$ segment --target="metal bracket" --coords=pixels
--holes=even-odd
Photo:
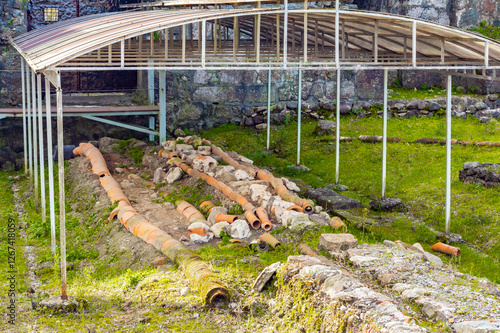
[[[82,118],[84,118],[116,126],[136,131],[152,135],[158,136],[160,134],[156,131],[153,131],[145,127],[134,125],[127,124],[125,123],[107,119],[102,118],[95,116],[86,115],[82,115]]]

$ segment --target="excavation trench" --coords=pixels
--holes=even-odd
[[[190,280],[193,287],[198,290],[205,303],[211,307],[220,308],[227,304],[230,296],[228,291],[219,280],[215,274],[201,258],[167,233],[150,222],[133,208],[117,181],[111,176],[104,159],[99,150],[90,143],[82,143],[74,151],[74,155],[84,155],[88,157],[92,165],[92,171],[100,177],[99,180],[101,184],[107,192],[109,197],[112,202],[118,202],[118,206],[113,211],[110,216],[110,219],[117,217],[122,224],[132,233],[136,236],[160,251],[172,261],[184,269],[185,276]]]

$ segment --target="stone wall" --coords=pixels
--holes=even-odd
[[[253,108],[267,105],[268,71],[199,71],[181,72],[177,71],[167,72],[167,129],[172,132],[176,127],[187,128],[197,130],[231,122],[240,123],[244,116],[249,116],[254,113]],[[382,71],[345,71],[342,78],[342,106],[349,111],[354,108],[359,108],[363,102],[378,100],[382,97],[383,77]],[[334,71],[303,71],[302,94],[303,106],[313,110],[328,104],[332,105],[336,98],[336,75]],[[298,84],[298,71],[272,71],[271,103],[281,108],[297,109]]]

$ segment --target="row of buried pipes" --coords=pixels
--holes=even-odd
[[[99,150],[90,143],[82,143],[72,152],[76,155],[84,155],[90,160],[93,173],[99,176],[99,181],[106,191],[112,203],[117,203],[117,207],[111,212],[110,220],[116,218],[132,233],[161,252],[173,262],[184,269],[185,275],[199,292],[205,303],[213,307],[221,307],[229,301],[229,293],[207,264],[197,255],[167,233],[148,221],[134,209],[118,183],[111,175],[104,159]],[[239,203],[245,211],[244,215],[251,227],[255,229],[271,230],[273,226],[266,211],[263,207],[255,207],[244,197],[213,177],[192,168],[174,152],[161,150],[158,155],[168,158],[190,176],[197,179],[201,179],[222,192],[231,199]],[[209,145],[213,153],[221,157],[224,161],[237,169],[242,169],[259,179],[268,181],[274,188],[283,200],[294,203],[294,209],[308,213],[314,212],[314,203],[310,200],[302,199],[290,193],[280,180],[263,170],[239,164],[226,153],[206,140],[202,140],[203,144]],[[175,202],[178,211],[184,215],[191,224],[188,230],[189,232],[203,234],[206,230],[196,228],[198,222],[206,222],[204,215],[192,205],[182,199]],[[271,234],[265,233],[249,245],[260,251],[265,251],[270,246],[275,248],[280,244]],[[217,214],[217,220],[231,223],[238,217],[233,215]],[[205,209],[211,209],[213,205],[204,203]]]

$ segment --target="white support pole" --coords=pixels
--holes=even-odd
[[[120,43],[120,48],[121,46],[120,53],[120,67],[123,68],[124,68],[125,54],[125,43],[123,39],[122,39]]]
[[[33,118],[32,116],[33,130],[33,142],[34,170],[34,181],[35,187],[34,191],[35,195],[35,209],[38,214],[39,206],[39,197],[38,174],[38,150],[37,125],[36,114],[37,116],[36,87],[36,76],[35,72],[31,69],[31,83]]]
[[[31,100],[31,86],[30,82],[31,72],[30,68],[26,62],[26,88],[27,116],[28,142],[28,150],[29,168],[30,182],[33,189],[33,184],[34,180],[33,173],[34,168],[33,163],[33,146],[32,133],[32,129]]]
[[[61,264],[61,299],[65,300],[68,298],[66,288],[67,284],[66,267],[66,241],[65,218],[65,194],[64,190],[65,188],[64,181],[65,183],[64,174],[64,145],[63,122],[63,110],[62,99],[61,78],[59,70],[57,73],[57,129],[58,155],[58,169],[59,191],[59,207],[60,229],[60,244],[61,258],[60,256]]]
[[[183,25],[182,26],[182,64],[186,63],[185,62],[186,56],[186,24],[185,24]]]
[[[112,62],[112,45],[111,43],[108,47],[108,63],[111,64]]]
[[[149,69],[148,72],[148,97],[149,103],[150,105],[154,105],[154,91],[155,87],[154,76],[154,69]],[[150,63],[149,67],[154,67],[154,61],[152,60],[147,61]]]
[[[446,217],[445,224],[445,231],[448,235],[450,232],[450,218],[451,196],[451,130],[452,120],[451,116],[452,108],[452,76],[448,74],[447,81],[447,101],[446,120],[447,124],[446,129],[447,129],[446,136],[446,198],[445,213]]]
[[[166,70],[159,70],[159,102],[160,106],[159,119],[159,136],[160,144],[166,140]]]
[[[28,173],[28,168],[27,141],[27,134],[26,107],[26,102],[25,71],[24,72],[25,67],[25,63],[23,58],[21,58],[21,72],[22,94],[22,98],[23,120],[23,131],[24,161],[24,167],[25,175],[29,174]]]
[[[268,95],[267,114],[267,142],[266,147],[269,152],[270,146],[270,132],[271,108],[271,70],[269,70],[268,77]]]
[[[484,61],[484,65],[485,67],[489,67],[489,48],[490,44],[489,41],[486,41],[485,44],[485,50]]]
[[[384,102],[383,109],[383,144],[382,167],[382,199],[385,199],[386,183],[386,176],[387,154],[387,120],[388,98],[388,69],[384,69],[384,95],[383,104]]]
[[[304,58],[303,62],[307,64],[308,58],[308,48],[307,50],[308,42],[308,14],[306,11],[304,14],[304,19],[303,38],[303,58]],[[308,0],[304,0],[304,10],[308,10]]]
[[[47,145],[48,167],[49,194],[49,208],[50,214],[51,236],[51,245],[52,253],[55,254],[56,252],[56,238],[55,215],[55,191],[54,186],[53,167],[53,163],[52,136],[51,113],[50,86],[51,88],[50,82],[46,77],[45,79],[46,105],[46,115],[47,137]]]
[[[297,112],[298,116],[297,117],[298,123],[297,144],[297,165],[300,165],[300,156],[301,136],[301,112],[302,92],[302,71],[303,70],[299,69],[298,86],[298,101]]]
[[[42,79],[41,74],[38,74],[37,77],[38,111],[39,146],[40,166],[40,179],[41,197],[41,201],[42,221],[44,225],[46,222],[46,205],[45,178],[44,157],[43,120],[42,97]]]
[[[202,40],[202,49],[201,53],[202,61],[202,68],[205,68],[206,62],[206,20],[203,20],[202,23],[202,32],[201,36]]]
[[[167,27],[164,31],[165,39],[165,46],[164,44],[165,50],[165,59],[168,59],[168,55],[169,41],[169,37],[168,39],[169,34],[169,30]]]
[[[149,119],[149,129],[154,130],[155,130],[155,118],[154,116],[150,116]],[[149,142],[154,141],[155,137],[155,135],[151,134],[149,136]]]
[[[374,61],[376,63],[378,63],[378,48],[379,28],[379,24],[378,20],[375,20],[374,37],[373,43]]]
[[[337,69],[337,73],[336,102],[336,170],[336,182],[338,185],[339,181],[339,170],[340,148],[340,111],[341,93],[340,95],[341,89],[340,90],[341,82],[341,77],[342,73],[340,69]]]
[[[339,18],[340,20],[339,13],[339,0],[336,0],[335,9],[335,58],[335,62],[337,69],[338,69],[340,65],[339,63],[340,59],[339,48],[339,39],[340,23]]]
[[[416,67],[417,65],[417,49],[416,51],[417,43],[417,22],[415,21],[413,22],[412,35],[412,61],[413,67]]]
[[[288,43],[288,0],[284,0],[284,19],[283,40],[283,65],[285,69],[287,66],[287,61],[288,53],[287,55]]]

